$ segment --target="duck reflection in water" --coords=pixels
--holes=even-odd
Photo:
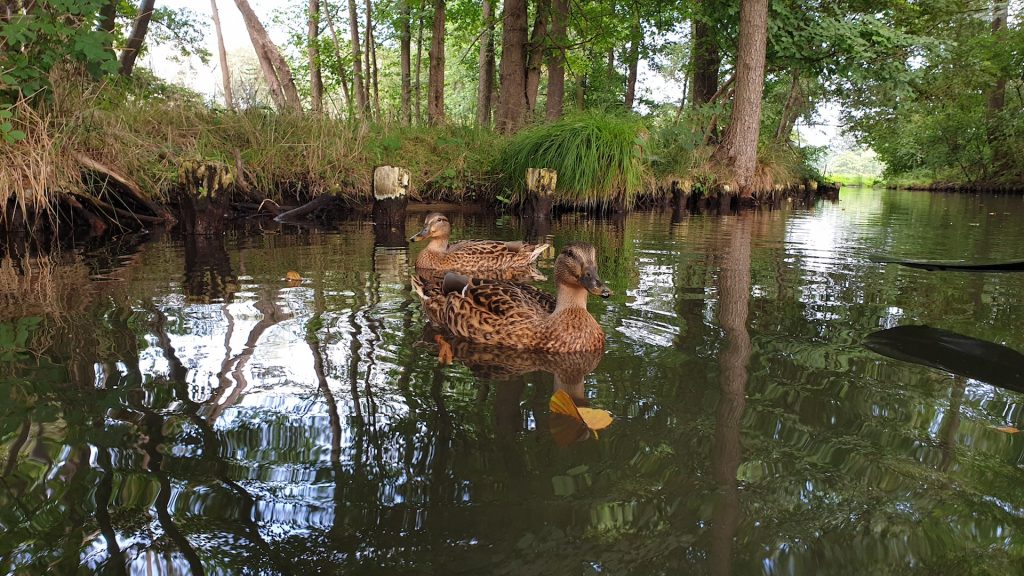
[[[571,418],[548,409],[553,394],[564,393],[570,403],[586,411],[589,402],[585,393],[585,377],[596,369],[603,356],[603,350],[563,353],[496,348],[478,344],[462,339],[453,339],[452,344],[444,343],[451,351],[452,359],[466,366],[479,381],[481,401],[489,394],[491,382],[496,385],[495,402],[496,426],[499,434],[508,437],[523,431],[522,397],[530,379],[535,387],[535,393],[530,402],[538,431],[549,431],[556,444],[563,446],[596,437],[581,418]],[[427,326],[420,344],[431,347],[439,341],[444,342],[436,328]],[[554,385],[545,383],[544,374],[552,374]]]

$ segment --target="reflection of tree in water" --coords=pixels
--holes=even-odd
[[[719,320],[726,337],[725,349],[720,354],[719,398],[716,413],[714,441],[712,449],[712,473],[719,491],[713,514],[711,533],[711,565],[713,574],[732,574],[733,541],[740,522],[740,496],[737,485],[737,471],[742,459],[741,424],[746,404],[747,368],[752,352],[752,346],[747,326],[751,281],[750,215],[741,215],[729,220],[732,228],[719,279]]]

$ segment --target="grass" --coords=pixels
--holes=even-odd
[[[14,129],[27,133],[27,139],[0,147],[0,207],[12,201],[23,216],[53,214],[61,193],[91,193],[75,158],[81,153],[136,182],[149,199],[167,203],[177,189],[193,187],[195,193],[244,179],[259,197],[294,205],[321,194],[337,194],[354,204],[369,202],[373,167],[384,163],[404,166],[412,172],[410,194],[413,199],[454,202],[503,200],[514,204],[523,200],[526,168],[554,168],[558,173],[556,203],[578,207],[629,206],[638,194],[663,195],[671,178],[706,188],[730,182],[728,171],[710,161],[713,147],[703,143],[703,132],[683,123],[651,132],[639,116],[595,111],[571,114],[557,122],[537,125],[510,137],[469,126],[406,127],[384,123],[364,126],[346,120],[311,114],[282,114],[266,109],[251,109],[236,113],[211,107],[193,92],[144,76],[94,83],[75,70],[61,70],[52,76],[53,94],[46,102],[17,105]],[[808,178],[806,157],[788,147],[761,146],[755,188],[766,189]],[[192,177],[211,166],[219,174],[215,180]],[[236,155],[240,157],[245,173],[236,175]]]
[[[490,131],[454,126],[435,128],[374,125],[364,127],[327,116],[284,114],[258,108],[235,113],[208,107],[198,96],[183,89],[141,79],[98,84],[83,80],[71,71],[54,77],[52,98],[31,108],[22,102],[16,109],[16,127],[28,135],[27,139],[0,147],[0,207],[13,198],[23,214],[53,211],[59,192],[88,193],[75,157],[79,152],[134,180],[150,199],[165,203],[182,183],[182,166],[212,164],[229,173],[235,172],[235,152],[241,156],[247,182],[262,196],[287,205],[325,193],[336,193],[353,202],[369,200],[373,167],[392,162],[412,171],[412,196],[457,201],[473,198],[491,179],[487,170],[504,138]]]
[[[845,186],[858,187],[873,187],[881,184],[882,180],[875,176],[859,174],[830,174],[827,178],[829,181],[841,184]]]
[[[525,199],[525,175],[527,168],[550,168],[557,171],[556,203],[592,207],[621,203],[628,206],[635,195],[651,186],[650,166],[645,156],[647,133],[641,121],[635,117],[592,111],[570,115],[554,123],[538,125],[516,134],[499,154],[493,166],[504,198],[514,205]]]

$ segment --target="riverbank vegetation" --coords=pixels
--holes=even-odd
[[[729,193],[741,199],[817,182],[816,149],[797,145],[791,137],[798,121],[812,122],[816,105],[830,100],[843,106],[843,124],[858,141],[872,147],[891,179],[929,173],[933,180],[1012,187],[1024,182],[1024,117],[1021,113],[1021,35],[1006,4],[967,1],[965,6],[920,5],[894,0],[867,7],[845,3],[822,5],[800,1],[608,2],[567,3],[563,0],[456,2],[396,0],[339,3],[317,0],[277,13],[275,23],[290,30],[289,42],[276,46],[246,0],[236,0],[256,49],[257,66],[232,66],[220,42],[221,83],[215,101],[160,79],[136,65],[138,55],[163,44],[184,55],[210,58],[200,39],[211,22],[188,10],[102,0],[50,2],[6,2],[0,16],[0,136],[3,140],[0,192],[5,221],[56,219],[62,214],[121,219],[131,214],[157,220],[178,195],[229,194],[236,208],[296,205],[328,193],[355,207],[367,203],[372,166],[393,162],[411,169],[413,198],[514,204],[522,199],[525,167],[542,166],[559,170],[558,203],[574,206],[621,206],[671,193]],[[638,76],[644,63],[658,72],[678,99],[638,92]],[[212,23],[221,36],[215,0]]]

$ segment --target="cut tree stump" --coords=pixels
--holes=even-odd
[[[375,229],[375,246],[407,246],[407,241],[404,232],[408,200],[407,195],[410,184],[411,175],[408,169],[395,166],[383,165],[375,168],[373,175],[373,217]]]
[[[547,168],[527,168],[526,176],[527,197],[524,216],[539,218],[550,218],[557,182],[557,171]]]

